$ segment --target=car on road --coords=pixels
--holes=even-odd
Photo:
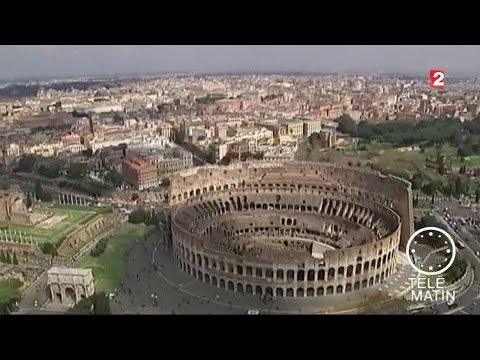
[[[247,312],[247,315],[259,315],[260,313],[260,311],[258,310],[253,309],[249,309]]]
[[[36,308],[37,306],[38,308],[38,300],[34,300],[33,306]]]
[[[475,254],[477,257],[480,257],[480,251],[476,251]]]

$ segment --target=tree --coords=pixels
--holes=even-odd
[[[339,123],[338,128],[340,132],[348,134],[355,136],[357,135],[357,125],[353,119],[348,115],[342,115],[341,117],[337,119],[338,125]]]
[[[6,263],[6,256],[4,250],[1,250],[0,253],[0,262],[5,263]]]
[[[53,256],[56,255],[56,246],[53,244],[49,242],[45,242],[40,245],[40,248],[44,254],[48,254]]]
[[[162,181],[162,186],[167,187],[171,186],[170,185],[170,179],[168,178],[164,178]]]
[[[32,172],[36,163],[36,159],[35,156],[31,155],[25,155],[19,160],[18,167],[21,172],[25,172],[30,173]]]
[[[81,179],[85,177],[87,168],[86,169],[86,164],[82,163],[72,162],[69,166],[67,170],[67,175],[69,178],[76,179]]]
[[[39,180],[36,180],[34,190],[37,198],[41,200],[42,201],[51,201],[51,196],[49,193],[45,193],[41,184]]]
[[[136,224],[144,223],[145,221],[146,213],[144,209],[137,209],[130,213],[128,221],[131,223]]]
[[[31,195],[30,193],[27,193],[26,200],[26,206],[27,208],[31,208],[33,204],[32,200]]]
[[[107,315],[111,314],[111,311],[109,301],[104,292],[99,292],[94,295],[94,314],[97,315]]]
[[[475,201],[477,204],[480,200],[480,187],[477,187],[475,190]]]
[[[18,265],[18,260],[16,254],[16,252],[13,252],[13,263],[14,265]]]
[[[122,174],[120,174],[117,170],[113,169],[110,169],[105,176],[105,180],[110,183],[116,188],[123,184],[123,180]]]
[[[10,253],[8,250],[6,253],[6,261],[5,261],[7,264],[11,264],[12,262],[11,258]]]

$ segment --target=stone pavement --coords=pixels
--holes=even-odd
[[[135,314],[245,314],[250,309],[260,310],[264,313],[283,314],[341,313],[379,301],[384,301],[405,291],[406,280],[411,276],[404,264],[400,265],[400,272],[383,284],[353,293],[312,298],[281,298],[266,302],[262,301],[258,296],[246,294],[240,294],[199,282],[178,269],[169,250],[156,240],[151,239],[144,241],[138,241],[127,255],[127,276],[111,303],[112,313]],[[389,289],[389,293],[385,293],[385,286]],[[153,266],[152,260],[157,267],[156,271]]]

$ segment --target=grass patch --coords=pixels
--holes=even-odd
[[[10,279],[6,280],[1,280],[0,283],[0,305],[3,304],[8,303],[13,300],[16,300],[20,298],[20,289],[22,285],[23,285],[21,281],[17,279]]]
[[[125,276],[126,272],[125,254],[131,245],[135,240],[140,239],[144,236],[148,229],[145,225],[141,225],[125,224],[114,232],[110,237],[105,250],[99,257],[92,257],[90,254],[81,259],[76,266],[83,268],[91,268],[93,272],[95,280],[95,287],[96,291],[103,291],[107,293],[111,292],[118,287]]]
[[[0,224],[0,228],[3,229],[20,232],[26,234],[27,240],[31,236],[40,243],[50,242],[51,243],[59,243],[75,230],[93,219],[101,213],[108,212],[110,209],[88,207],[82,206],[58,205],[52,206],[45,206],[38,209],[39,212],[50,212],[56,215],[66,215],[67,217],[62,221],[49,229],[44,229],[27,225],[7,224]]]

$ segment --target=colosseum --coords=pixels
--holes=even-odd
[[[168,195],[170,209],[173,252],[176,262],[181,269],[200,281],[235,292],[276,297],[318,297],[352,292],[375,286],[395,272],[399,249],[404,248],[413,228],[413,209],[410,184],[400,179],[355,168],[348,168],[325,163],[293,163],[261,163],[237,164],[226,167],[217,166],[196,168],[172,178]]]

